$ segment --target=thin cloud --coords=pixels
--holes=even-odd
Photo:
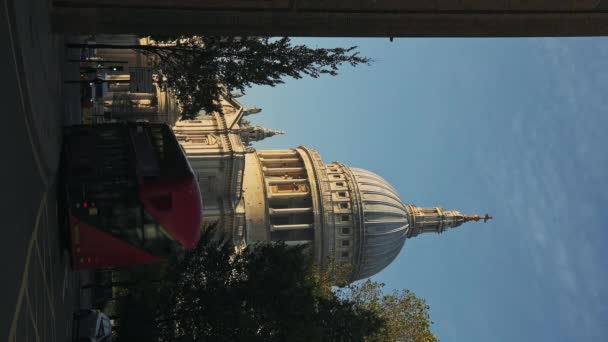
[[[548,303],[558,309],[557,313],[549,311],[548,315],[556,315],[563,337],[573,333],[581,340],[593,340],[608,333],[608,316],[604,306],[608,299],[605,254],[601,243],[594,240],[603,223],[597,199],[606,199],[605,188],[608,183],[605,177],[608,167],[607,155],[600,146],[607,127],[602,120],[586,120],[590,111],[606,111],[608,103],[602,89],[608,88],[608,76],[603,69],[595,74],[581,66],[575,51],[561,41],[549,39],[544,41],[547,59],[554,72],[554,78],[546,88],[538,90],[539,96],[548,91],[559,94],[560,103],[541,103],[535,108],[513,113],[511,118],[509,148],[499,147],[501,154],[487,146],[482,146],[476,156],[482,168],[482,180],[488,188],[495,188],[504,203],[504,210],[514,226],[513,234],[518,234],[530,259],[529,267],[537,277],[533,281],[536,291],[546,298],[556,297]],[[608,58],[608,49],[603,47],[600,58]]]

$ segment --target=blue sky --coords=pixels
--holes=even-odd
[[[607,214],[608,196],[608,39],[397,39],[392,43],[385,39],[315,39],[297,40],[314,46],[358,45],[362,53],[376,60],[370,67],[344,68],[339,76],[317,79],[289,80],[279,88],[254,87],[240,101],[246,105],[263,107],[263,112],[252,118],[252,122],[288,132],[256,145],[257,149],[286,148],[304,145],[317,149],[327,163],[334,160],[376,172],[393,184],[405,202],[423,206],[440,206],[468,213],[492,213],[496,219],[488,223],[469,223],[440,235],[423,235],[407,241],[397,260],[373,279],[386,283],[389,289],[409,288],[430,303],[434,332],[444,341],[608,341],[608,248]]]

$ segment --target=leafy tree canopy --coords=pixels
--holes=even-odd
[[[437,341],[430,331],[428,305],[408,291],[383,294],[382,284],[369,281],[340,288],[332,287],[330,277],[315,266],[304,247],[291,247],[281,243],[251,245],[237,252],[233,245],[225,241],[210,241],[208,231],[197,248],[163,266],[164,272],[159,281],[158,273],[148,272],[149,280],[129,289],[127,294],[121,298],[118,341],[132,341],[139,334],[151,341],[408,341]]]
[[[370,310],[385,320],[386,324],[383,338],[388,341],[411,342],[436,342],[440,340],[430,331],[430,327],[434,323],[430,320],[429,307],[424,300],[416,296],[409,290],[395,291],[388,293],[384,293],[383,289],[385,285],[371,280],[367,280],[358,284],[352,284],[338,291],[338,295],[350,301],[354,302],[356,306]]]
[[[289,247],[283,244],[263,244],[247,247],[236,254],[233,246],[226,242],[216,243],[203,243],[194,251],[187,254],[171,271],[161,296],[163,300],[159,314],[160,341],[184,340],[243,341],[346,341],[365,340],[373,337],[384,327],[385,322],[370,310],[356,305],[353,301],[343,300],[331,292],[323,290],[323,283],[313,270],[312,262],[304,256],[302,247]]]
[[[305,76],[316,78],[322,75],[337,75],[338,67],[345,63],[354,66],[361,64],[369,64],[370,58],[359,56],[355,46],[346,48],[311,48],[305,45],[293,45],[289,38],[248,37],[166,36],[154,36],[155,49],[141,51],[155,57],[153,66],[159,76],[160,82],[174,90],[184,109],[184,116],[189,117],[195,116],[201,109],[207,111],[221,111],[218,101],[221,95],[226,95],[234,89],[244,93],[247,88],[255,84],[274,86],[283,83],[284,76],[299,79]]]

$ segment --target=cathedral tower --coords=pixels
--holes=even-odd
[[[317,263],[324,267],[336,264],[347,265],[347,271],[340,274],[341,281],[354,281],[374,275],[386,267],[397,257],[407,239],[428,232],[441,233],[469,221],[489,220],[490,216],[466,216],[457,211],[447,211],[438,207],[424,208],[404,203],[395,189],[381,177],[370,171],[347,166],[338,162],[324,163],[318,151],[302,146],[291,149],[257,151],[249,146],[251,142],[283,133],[252,125],[242,117],[261,110],[245,110],[233,97],[222,101],[224,113],[201,116],[198,120],[179,121],[174,129],[199,179],[203,201],[203,224],[219,222],[223,235],[231,237],[235,244],[242,245],[259,242],[282,241],[289,245],[307,245]]]

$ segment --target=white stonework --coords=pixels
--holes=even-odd
[[[214,113],[201,116],[195,120],[178,121],[173,130],[187,154],[193,168],[198,176],[203,200],[203,226],[218,222],[224,236],[229,237],[237,245],[271,241],[283,241],[290,245],[308,245],[318,265],[327,266],[332,262],[350,265],[343,281],[353,281],[374,275],[386,267],[397,257],[406,239],[428,231],[439,233],[468,221],[486,220],[491,217],[466,216],[457,211],[445,211],[440,208],[421,208],[402,202],[396,190],[381,177],[369,171],[349,167],[338,162],[324,163],[317,151],[301,146],[293,149],[256,151],[249,146],[253,142],[281,133],[252,125],[242,117],[260,112],[259,108],[245,109],[233,98],[222,99],[223,114]]]

